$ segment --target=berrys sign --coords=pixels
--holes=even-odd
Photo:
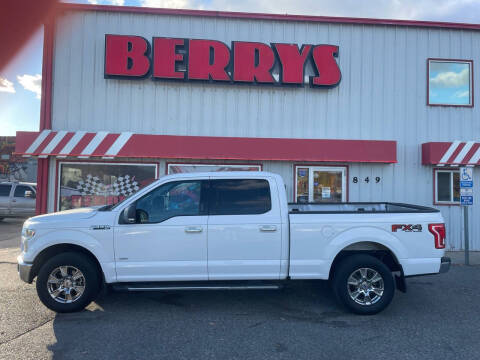
[[[228,83],[255,83],[262,84],[303,85],[305,81],[305,70],[309,62],[314,74],[306,78],[312,87],[332,87],[338,85],[342,76],[335,58],[338,54],[338,45],[302,45],[300,49],[297,44],[273,43],[269,45],[258,42],[233,41],[230,48],[220,41],[210,40],[154,37],[151,44],[145,38],[138,36],[115,35],[107,34],[105,38],[105,78],[144,78],[150,76],[154,79],[192,81],[208,81]],[[278,69],[278,75],[272,73],[274,69]]]

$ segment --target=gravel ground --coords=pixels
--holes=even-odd
[[[281,291],[263,291],[140,293],[110,293],[90,305],[85,311],[73,314],[55,314],[44,307],[37,298],[34,285],[23,284],[18,278],[15,260],[18,250],[18,237],[21,221],[8,220],[0,223],[0,359],[194,359],[370,359],[374,358],[403,359],[475,359],[480,357],[480,310],[479,306],[480,292],[480,266],[467,266],[456,265],[446,274],[408,279],[408,294],[397,292],[391,306],[381,314],[365,317],[349,314],[337,306],[326,283],[312,281],[296,282]]]

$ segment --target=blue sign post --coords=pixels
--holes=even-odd
[[[473,167],[465,167],[460,169],[460,202],[464,209],[464,230],[465,252],[465,264],[469,266],[469,233],[468,210],[468,206],[473,205]]]

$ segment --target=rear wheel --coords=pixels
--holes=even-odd
[[[89,258],[82,254],[76,253],[62,253],[48,260],[40,269],[36,282],[37,294],[44,305],[50,309],[57,312],[72,312],[81,310],[87,306],[98,294],[100,287],[100,275],[94,262]]]
[[[389,268],[383,263],[376,258],[370,255],[359,254],[350,256],[344,259],[337,265],[332,282],[335,294],[338,300],[351,311],[358,314],[375,314],[385,309],[390,303],[393,297],[395,290],[393,276]]]

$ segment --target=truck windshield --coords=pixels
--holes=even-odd
[[[117,207],[132,196],[136,194],[137,193],[133,193],[126,197],[122,200],[115,204],[111,204],[107,205],[104,206],[99,208],[98,211],[109,211],[114,209]]]

